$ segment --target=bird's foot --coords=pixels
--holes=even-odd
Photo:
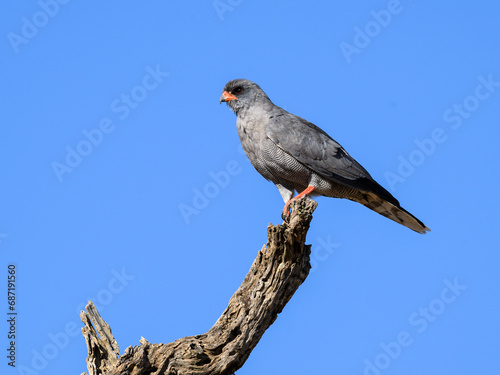
[[[284,221],[285,221],[289,218],[290,214],[290,205],[293,200],[294,199],[290,199],[285,205],[282,212],[281,216]]]
[[[281,215],[283,220],[287,220],[289,218],[290,214],[290,207],[292,202],[301,198],[311,193],[315,188],[312,186],[308,186],[307,188],[296,196],[287,201],[285,205]]]

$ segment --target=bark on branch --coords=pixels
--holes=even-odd
[[[85,326],[82,330],[88,349],[87,367],[90,375],[104,374],[108,375],[125,374],[135,375],[144,374],[168,374],[231,375],[242,366],[266,330],[275,320],[286,304],[306,278],[310,269],[310,245],[305,245],[306,235],[317,203],[307,198],[294,202],[289,220],[280,225],[269,225],[267,229],[268,237],[267,246],[263,246],[241,285],[231,298],[227,308],[209,331],[201,335],[185,337],[168,344],[153,344],[142,338],[138,346],[128,347],[123,355],[119,356],[119,349],[109,326],[101,317],[91,302],[86,306],[86,312],[81,311],[81,318]]]

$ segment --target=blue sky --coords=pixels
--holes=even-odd
[[[80,331],[79,309],[91,298],[112,328],[122,352],[143,336],[151,342],[166,342],[207,331],[224,310],[266,239],[266,225],[281,223],[282,200],[276,188],[257,173],[241,151],[233,112],[217,101],[226,82],[237,77],[257,81],[275,103],[321,127],[333,137],[409,210],[433,230],[421,236],[353,202],[319,197],[307,242],[312,244],[313,271],[265,335],[238,374],[445,374],[496,373],[499,366],[499,317],[498,145],[500,118],[499,5],[492,1],[446,3],[427,1],[262,1],[228,0],[197,2],[150,1],[145,3],[43,0],[5,4],[0,16],[2,83],[0,155],[2,176],[0,231],[0,275],[7,290],[8,265],[16,266],[16,369],[3,354],[0,364],[1,374],[78,374],[85,371],[86,346]],[[5,354],[9,345],[6,291],[2,293],[4,327],[0,342]]]

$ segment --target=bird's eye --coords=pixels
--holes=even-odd
[[[233,95],[234,94],[238,94],[242,92],[243,90],[244,89],[240,87],[236,87],[236,88],[232,90]]]

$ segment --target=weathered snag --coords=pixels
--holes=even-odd
[[[317,203],[307,197],[293,202],[289,220],[280,225],[269,225],[267,229],[268,238],[267,245],[261,249],[241,285],[231,298],[227,307],[215,324],[209,331],[201,335],[185,337],[168,344],[153,344],[142,338],[138,346],[128,347],[120,357],[118,346],[109,326],[101,317],[91,302],[86,306],[86,312],[81,311],[81,319],[85,325],[82,329],[88,348],[87,366],[90,375],[104,374],[109,375],[125,374],[132,375],[148,374],[205,375],[231,375],[242,366],[264,333],[275,320],[286,304],[306,278],[310,269],[310,245],[305,245],[306,235]]]

